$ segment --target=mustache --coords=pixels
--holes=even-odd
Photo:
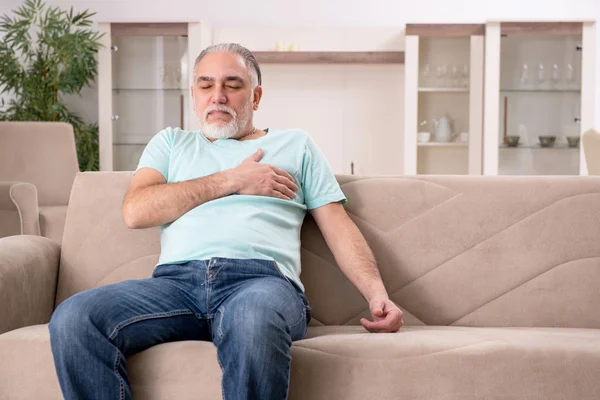
[[[222,105],[212,105],[208,107],[207,108],[204,113],[204,119],[206,120],[208,116],[208,114],[215,111],[226,112],[231,115],[234,119],[237,117],[237,113],[231,108],[227,106],[220,104]]]

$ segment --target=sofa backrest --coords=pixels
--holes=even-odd
[[[79,170],[73,130],[71,124],[54,122],[0,122],[0,181],[16,181],[32,183],[37,189],[39,206],[54,206],[67,205],[69,198],[72,184],[76,174]]]
[[[407,324],[483,326],[543,326],[600,328],[600,212],[600,177],[484,177],[462,176],[362,177],[338,176],[341,186],[348,199],[346,208],[372,247],[391,298],[404,310]],[[131,176],[130,172],[79,173],[74,183],[63,242],[57,303],[82,290],[127,279],[149,277],[159,256],[159,229],[131,230],[126,228],[121,217],[122,200]],[[311,217],[307,216],[302,231],[302,280],[313,309],[313,325],[359,324],[360,318],[369,314],[366,302],[340,271]]]

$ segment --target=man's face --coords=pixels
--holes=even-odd
[[[254,111],[258,106],[262,92],[260,87],[253,89],[250,74],[241,56],[233,53],[220,52],[206,55],[198,64],[194,72],[194,85],[192,89],[192,96],[195,101],[195,111],[200,121],[202,131],[206,136],[216,139],[237,138],[253,130],[252,120]]]

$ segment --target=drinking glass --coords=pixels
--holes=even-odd
[[[529,73],[528,64],[525,63],[522,65],[520,79],[521,84],[526,85],[529,81]]]
[[[425,64],[422,70],[421,75],[421,80],[420,87],[425,87],[429,86],[430,82],[431,74],[431,69],[429,64]]]
[[[560,78],[559,68],[557,64],[553,64],[552,79],[555,84],[559,82]]]
[[[459,67],[456,65],[454,65],[451,70],[452,82],[452,86],[454,87],[458,87],[460,86],[459,77]]]
[[[568,63],[570,64],[567,64],[566,73],[566,80],[569,86],[573,84],[574,80],[574,70],[572,64]]]
[[[440,87],[445,87],[446,83],[447,67],[444,63],[444,65],[438,66],[436,70],[437,84]]]
[[[538,67],[537,78],[538,83],[541,84],[544,82],[545,78],[545,69],[543,64],[541,62]]]
[[[469,66],[466,64],[464,64],[461,71],[462,75],[462,86],[466,88],[468,88],[469,84]]]

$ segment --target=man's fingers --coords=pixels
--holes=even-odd
[[[383,332],[388,332],[389,330],[390,329],[385,326],[381,326],[378,322],[373,322],[363,318],[362,320],[361,318],[361,323],[365,329],[366,329],[370,332],[374,333]]]
[[[245,159],[244,162],[258,162],[262,159],[263,153],[262,149],[260,147],[257,151]]]
[[[274,177],[275,181],[279,183],[280,184],[286,185],[288,188],[294,192],[298,190],[298,186],[291,180],[286,176],[285,175],[281,175],[276,172],[276,174]]]
[[[397,309],[392,309],[386,314],[384,319],[382,319],[375,321],[370,321],[365,318],[361,319],[361,323],[365,328],[371,332],[394,332],[398,331],[400,327],[404,324],[401,311]]]
[[[285,185],[280,183],[274,182],[273,187],[273,189],[281,193],[287,197],[288,199],[292,199],[296,197],[296,194]]]
[[[273,170],[279,175],[286,177],[293,183],[295,184],[294,179],[289,173],[282,169],[274,166],[272,166]],[[298,188],[294,189],[297,190],[297,189]]]
[[[378,317],[382,317],[384,314],[385,306],[385,302],[381,301],[383,302],[381,302],[373,308],[372,313],[374,316]]]
[[[270,197],[275,197],[284,200],[291,200],[290,198],[278,191],[274,189],[272,189],[270,195],[272,196]]]

